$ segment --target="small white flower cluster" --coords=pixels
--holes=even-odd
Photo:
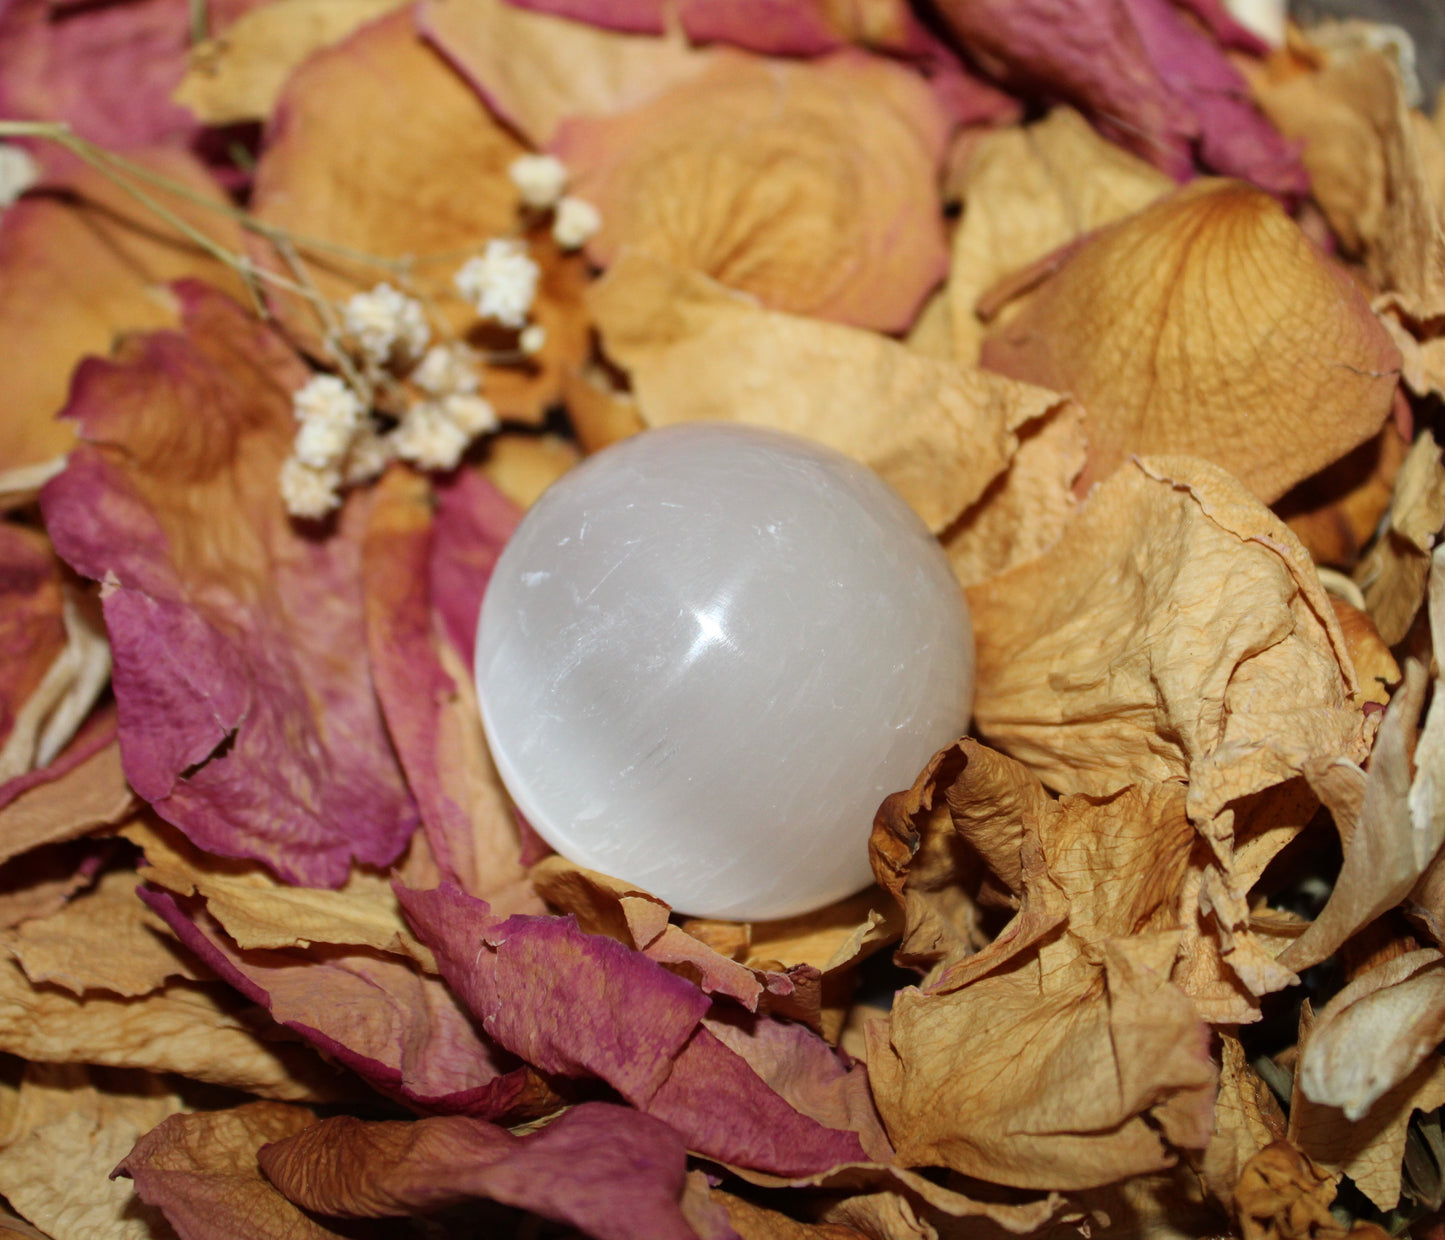
[[[524,207],[540,212],[553,211],[552,236],[562,250],[577,250],[597,232],[601,225],[600,213],[594,205],[582,199],[565,195],[569,173],[560,160],[551,155],[529,154],[520,157],[509,166],[509,174]]]
[[[397,456],[427,469],[449,470],[455,467],[469,444],[479,435],[496,429],[499,423],[494,409],[478,392],[480,385],[471,351],[463,345],[438,345],[430,349],[410,377],[426,394],[426,398],[412,405],[391,437]]]
[[[333,375],[315,375],[293,394],[293,410],[299,425],[291,454],[282,465],[280,484],[282,496],[288,512],[299,517],[318,519],[339,506],[342,480],[351,474],[353,449],[361,435],[365,414],[360,398],[345,382]]]
[[[474,306],[479,316],[508,328],[521,329],[526,325],[536,293],[541,269],[528,254],[525,243],[514,239],[494,238],[488,242],[483,253],[470,258],[455,274],[454,283],[459,293]]]
[[[397,362],[413,361],[422,355],[431,339],[431,330],[422,304],[383,281],[370,290],[353,295],[342,308],[343,327],[355,344],[359,355],[369,369],[376,370]]]
[[[40,180],[40,170],[35,160],[23,147],[8,143],[0,143],[0,211],[9,207],[26,191]]]

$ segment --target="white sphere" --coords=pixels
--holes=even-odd
[[[727,423],[698,423],[644,432],[588,459],[554,484],[529,511],[499,559],[485,597],[478,632],[476,675],[486,732],[500,774],[518,807],[544,839],[571,861],[637,885],[691,915],[752,920],[793,916],[854,893],[872,881],[867,847],[873,816],[885,795],[909,786],[932,753],[965,731],[972,698],[973,640],[964,597],[937,542],[909,507],[872,471],[827,448],[790,435]]]

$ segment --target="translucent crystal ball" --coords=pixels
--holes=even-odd
[[[963,595],[936,540],[896,493],[872,471],[825,447],[781,433],[720,422],[645,431],[586,460],[555,483],[529,511],[496,564],[479,623],[476,673],[486,732],[499,772],[522,814],[563,857],[644,888],[688,915],[753,920],[792,916],[854,893],[871,882],[867,844],[875,812],[884,796],[910,785],[933,752],[962,734],[969,718],[973,677],[973,635]]]

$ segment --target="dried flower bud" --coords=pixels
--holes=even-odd
[[[492,320],[506,327],[519,329],[524,326],[536,294],[541,269],[528,255],[524,243],[508,239],[494,239],[489,241],[483,254],[469,259],[455,274],[454,283],[461,295],[474,305],[481,318]]]
[[[425,469],[450,470],[456,466],[472,437],[435,402],[423,401],[412,406],[391,437],[396,455]]]
[[[362,412],[361,402],[355,392],[338,377],[326,374],[315,375],[293,394],[293,410],[299,422],[325,422],[352,429],[359,424]]]
[[[591,202],[569,196],[563,197],[557,205],[552,234],[559,247],[565,250],[578,249],[601,228],[601,214]]]
[[[518,341],[518,348],[521,353],[527,356],[534,356],[539,353],[545,345],[547,337],[546,329],[539,324],[533,323],[524,328],[520,334]]]
[[[566,186],[568,175],[566,167],[555,156],[542,154],[526,154],[514,160],[508,171],[524,206],[543,211],[556,205]]]
[[[354,436],[354,429],[333,420],[319,419],[308,419],[303,421],[297,433],[293,447],[293,456],[302,464],[317,470],[335,468],[346,457]]]
[[[294,517],[317,519],[338,507],[341,501],[338,489],[340,481],[339,471],[333,468],[316,468],[306,464],[294,457],[289,457],[283,463],[280,475],[280,491],[287,510]]]
[[[356,435],[351,444],[345,463],[345,481],[347,485],[355,485],[370,481],[379,476],[396,456],[395,446],[390,438],[377,433],[373,427],[367,425]]]
[[[475,368],[477,360],[476,354],[464,344],[433,345],[409,376],[410,380],[430,395],[439,397],[454,394],[468,394],[476,392],[480,386],[480,378]]]
[[[343,325],[366,359],[378,365],[386,363],[396,352],[408,358],[419,356],[429,343],[430,331],[423,305],[383,281],[370,290],[353,295],[343,306]]]
[[[443,397],[439,403],[443,413],[466,434],[469,440],[483,433],[495,430],[500,423],[495,411],[489,402],[477,395],[457,393]]]
[[[14,144],[0,143],[0,211],[12,204],[27,190],[37,183],[40,175],[38,166],[27,150]]]

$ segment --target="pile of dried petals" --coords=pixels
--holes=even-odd
[[[0,383],[0,1066],[0,1232],[53,1237],[595,1236],[601,1240],[892,1240],[964,1236],[1440,1236],[1445,1219],[1445,556],[1445,124],[1415,109],[1399,37],[1345,22],[1264,44],[1211,0],[905,0],[210,0],[0,2]],[[936,531],[968,593],[980,642],[976,726],[880,807],[869,844],[878,886],[816,915],[758,925],[683,919],[649,894],[549,855],[514,817],[482,742],[468,666],[482,582],[523,507],[582,454],[647,427],[708,417],[775,425],[828,443],[876,468]]]

